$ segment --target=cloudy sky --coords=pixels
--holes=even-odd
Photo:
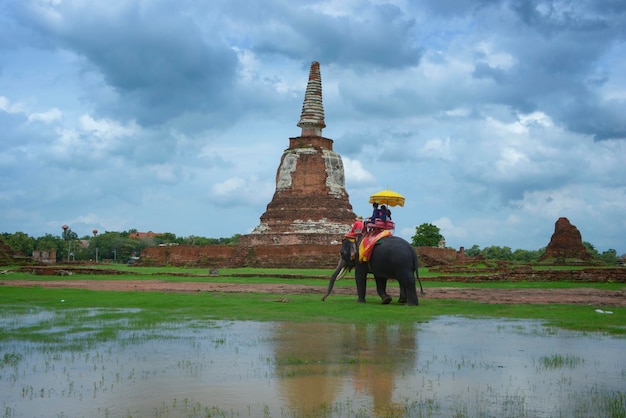
[[[398,234],[409,239],[421,223],[435,223],[451,247],[498,246],[534,250],[547,246],[558,217],[567,217],[600,252],[610,249],[626,254],[626,3],[622,0],[537,1],[533,0],[346,0],[312,1],[270,0],[3,0],[0,9],[0,232],[25,232],[32,236],[61,235],[63,223],[82,236],[98,231],[148,230],[186,236],[227,237],[256,228],[275,190],[275,174],[290,137],[300,136],[299,119],[311,61],[320,61],[326,122],[324,132],[344,160],[347,191],[356,214],[369,215],[368,195],[388,187],[406,196],[406,207],[393,209]]]

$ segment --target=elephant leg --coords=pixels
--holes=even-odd
[[[403,283],[399,282],[400,294],[398,301],[398,303],[403,304],[407,302],[406,289],[406,287],[401,284]]]
[[[360,272],[355,272],[355,278],[357,290],[357,295],[358,297],[356,302],[361,303],[365,303],[366,289],[366,281],[367,279],[366,274],[362,275],[358,273]]]
[[[407,298],[406,302],[407,306],[418,306],[419,304],[416,288],[415,278],[412,274],[404,280],[403,279],[401,286],[404,287]]]
[[[389,304],[392,300],[392,299],[386,292],[387,283],[387,279],[380,279],[376,278],[377,294],[381,297],[382,303],[383,304]]]

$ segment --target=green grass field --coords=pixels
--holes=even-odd
[[[295,283],[309,285],[325,286],[332,270],[250,269],[221,269],[219,276],[207,276],[207,269],[193,269],[166,267],[145,267],[107,266],[127,274],[75,274],[71,276],[40,276],[22,272],[13,272],[3,275],[0,290],[0,311],[6,312],[40,308],[45,309],[67,310],[89,308],[139,309],[128,326],[140,328],[166,322],[196,319],[250,320],[261,321],[324,321],[362,323],[401,323],[425,321],[440,315],[460,315],[468,317],[495,317],[543,320],[547,326],[576,330],[626,335],[626,314],[622,308],[608,308],[614,313],[610,315],[598,315],[593,306],[560,304],[538,305],[485,304],[470,301],[422,299],[420,307],[408,307],[396,304],[382,305],[373,300],[365,304],[354,304],[354,296],[333,295],[325,302],[321,302],[321,295],[274,295],[250,293],[188,293],[122,292],[67,289],[49,289],[34,287],[11,287],[11,280],[143,280],[232,282],[242,284],[276,283],[281,284]],[[626,286],[622,283],[522,282],[473,283],[457,282],[438,283],[434,277],[425,269],[420,272],[426,291],[431,287],[475,287],[484,289],[497,288],[527,288],[542,289],[590,287],[606,290],[625,290]],[[355,287],[350,275],[336,285]],[[103,334],[115,332],[103,330]],[[184,273],[193,276],[180,276]],[[285,275],[291,278],[276,277]]]

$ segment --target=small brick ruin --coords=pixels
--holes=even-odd
[[[592,257],[583,244],[581,233],[566,217],[560,217],[555,224],[555,229],[553,234],[544,254],[541,256],[540,260],[554,260],[557,262],[563,262],[570,260],[590,261]]]
[[[459,251],[449,248],[432,247],[424,246],[419,246],[417,250],[420,266],[429,266],[427,267],[437,266],[463,264],[467,263],[473,260],[472,258],[466,255],[464,247],[460,247]]]

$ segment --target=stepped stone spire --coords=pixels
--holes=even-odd
[[[324,113],[322,98],[322,86],[321,81],[320,66],[318,62],[312,62],[310,69],[309,78],[307,86],[300,120],[297,126],[302,128],[301,136],[321,136],[322,130],[325,126]]]
[[[322,90],[319,62],[312,62],[300,120],[297,126],[302,128],[301,136],[289,139],[289,147],[283,153],[276,175],[276,190],[273,197],[261,219],[261,223],[249,234],[241,238],[248,245],[282,245],[315,244],[327,245],[341,240],[356,218],[345,189],[344,169],[341,157],[333,151],[333,140],[321,136],[322,130],[325,126],[322,99]]]

